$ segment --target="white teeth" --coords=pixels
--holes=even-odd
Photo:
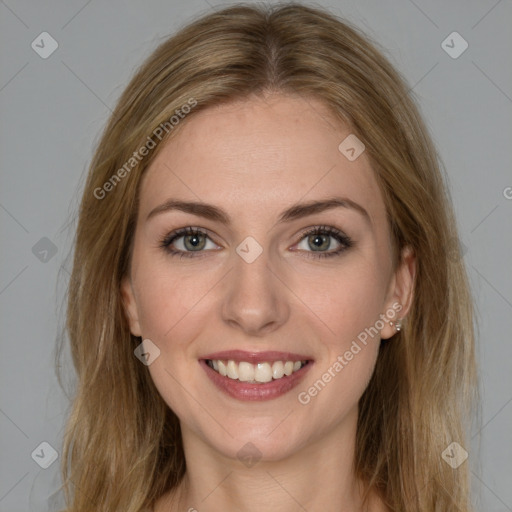
[[[276,379],[280,378],[284,376],[284,365],[282,361],[275,361],[272,366],[273,378]]]
[[[224,361],[222,360],[209,360],[208,365],[221,375],[234,380],[238,380],[242,382],[253,382],[265,383],[279,379],[285,376],[289,376],[293,373],[301,369],[306,362],[300,361],[275,361],[274,363],[262,362],[255,364],[243,361],[238,363],[233,360]]]
[[[227,366],[227,376],[232,379],[238,379],[238,366],[233,360],[229,360]]]
[[[217,360],[218,366],[218,371],[222,376],[226,376],[227,374],[227,369],[225,364],[223,361],[219,360],[218,362]]]
[[[247,362],[241,362],[238,366],[239,380],[243,382],[251,381],[255,380],[255,370],[253,365]]]
[[[266,363],[258,363],[256,367],[254,379],[258,382],[262,382],[263,383],[271,381],[273,376],[272,371],[270,364],[265,362]]]

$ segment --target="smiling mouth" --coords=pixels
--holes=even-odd
[[[288,377],[299,371],[310,362],[308,360],[296,361],[289,361],[260,362],[255,364],[245,361],[238,362],[233,360],[206,359],[205,361],[208,366],[220,375],[239,382],[244,382],[252,384],[262,384]]]

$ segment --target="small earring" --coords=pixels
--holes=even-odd
[[[399,332],[401,331],[401,320],[399,320],[401,319],[397,320],[395,327],[396,331]]]

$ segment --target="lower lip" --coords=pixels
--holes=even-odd
[[[246,401],[261,401],[270,400],[281,396],[290,391],[300,383],[312,365],[311,361],[298,371],[294,372],[289,376],[285,376],[279,379],[273,380],[267,383],[255,384],[232,379],[221,375],[210,367],[204,359],[199,361],[205,370],[208,376],[219,389],[235,399]]]

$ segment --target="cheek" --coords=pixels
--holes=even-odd
[[[339,350],[366,328],[373,326],[383,312],[383,306],[386,294],[386,287],[385,270],[379,266],[379,262],[375,259],[360,259],[354,261],[341,266],[337,269],[330,272],[317,273],[313,276],[307,276],[302,279],[298,294],[309,309],[314,312],[331,334],[330,338]]]
[[[313,309],[318,312],[322,325],[328,328],[322,331],[327,334],[321,337],[323,354],[316,367],[299,391],[298,400],[313,417],[323,417],[323,429],[328,429],[335,425],[355,407],[366,388],[373,373],[380,346],[380,330],[376,324],[382,311],[384,288],[381,283],[376,265],[352,266],[350,272],[339,271],[339,282],[331,282],[329,292],[320,297],[319,293],[310,292],[309,299],[314,305]]]
[[[322,342],[325,352],[315,371],[301,390],[305,393],[303,403],[309,400],[312,407],[321,410],[327,422],[335,422],[342,416],[357,402],[367,386],[373,372],[380,345],[380,330],[383,326],[378,323],[386,294],[386,270],[376,256],[372,257],[360,255],[327,276],[316,275],[314,280],[306,279],[302,291],[304,301],[322,322],[317,322],[323,333]],[[313,281],[315,286],[310,286]]]
[[[187,379],[197,368],[194,340],[201,336],[205,323],[204,319],[205,309],[208,305],[208,293],[215,284],[214,279],[205,275],[200,277],[195,272],[173,270],[173,263],[165,258],[154,257],[145,259],[141,258],[137,278],[138,285],[137,290],[139,317],[143,338],[149,339],[156,344],[160,351],[160,355],[148,368],[152,379],[161,396],[167,404],[180,418],[191,423],[204,415],[204,411],[183,389],[188,389],[191,385]]]
[[[194,323],[193,317],[201,311],[201,302],[207,296],[208,292],[214,285],[214,279],[205,274],[200,275],[185,268],[178,270],[176,264],[169,260],[172,257],[164,255],[156,257],[141,257],[136,277],[139,320],[143,334],[147,338],[158,340],[164,343],[171,337],[176,338],[175,332]]]

